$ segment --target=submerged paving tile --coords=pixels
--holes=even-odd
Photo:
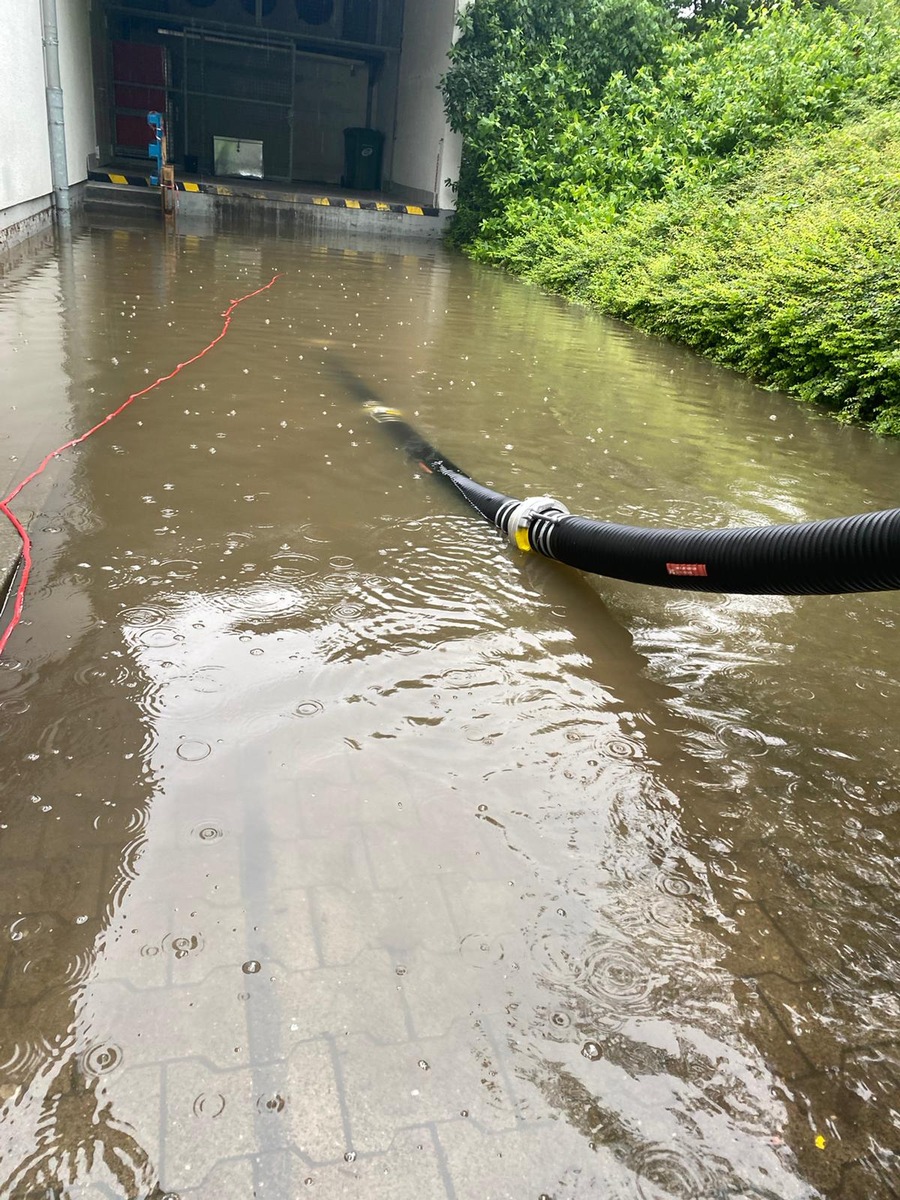
[[[334,1066],[335,1057],[330,1039],[319,1039],[294,1047],[283,1061],[276,1063],[255,1063],[235,1071],[214,1071],[205,1063],[189,1060],[169,1065],[166,1070],[166,1105],[162,1117],[167,1156],[183,1180],[210,1176],[219,1160],[238,1154],[288,1151],[307,1164],[340,1160],[347,1148],[344,1116]],[[183,1167],[190,1166],[190,1177]]]
[[[374,1046],[365,1038],[344,1039],[338,1043],[340,1067],[355,1150],[367,1152],[387,1150],[398,1129],[460,1119],[465,1112],[485,1129],[504,1129],[512,1127],[518,1119],[513,1100],[506,1095],[489,1058],[479,1051],[477,1038],[471,1046],[462,1029],[442,1038],[422,1039],[392,1046]]]
[[[420,1200],[452,1200],[454,1194],[443,1157],[432,1129],[424,1128],[402,1132],[397,1136],[389,1151],[383,1154],[363,1155],[348,1151],[335,1162],[310,1164],[299,1154],[289,1151],[264,1151],[235,1157],[219,1163],[198,1187],[180,1185],[177,1193],[181,1200],[190,1198],[259,1196],[275,1200],[308,1196],[322,1200]]]
[[[278,975],[273,986],[277,1004],[293,1041],[331,1032],[338,1038],[351,1034],[366,1034],[376,1043],[402,1043],[409,1035],[409,1018],[394,960],[379,947],[361,953],[352,963]]]
[[[320,932],[322,952],[326,964],[349,963],[371,945],[381,946],[402,959],[416,946],[423,945],[433,949],[451,951],[456,947],[458,940],[438,879],[425,879],[406,886],[378,891],[354,891],[348,888],[312,888],[313,906]]]
[[[125,984],[114,981],[92,983],[85,991],[83,1010],[94,1038],[102,1042],[109,1039],[119,1044],[124,1062],[130,1067],[164,1063],[181,1059],[199,1057],[223,1071],[248,1062],[253,1054],[248,1039],[248,993],[245,976],[225,969],[214,972],[198,983],[138,991]]]
[[[506,984],[507,976],[502,963],[491,959],[491,950],[497,947],[483,941],[470,950],[465,945],[448,954],[438,954],[425,947],[418,947],[396,968],[402,971],[401,986],[415,1036],[425,1038],[447,1033],[458,1020],[502,1011],[509,1000],[509,990]],[[477,963],[478,957],[485,958],[482,964]]]
[[[539,1123],[527,1122],[500,1134],[486,1133],[470,1121],[453,1122],[439,1127],[438,1135],[452,1181],[455,1200],[519,1200],[523,1197],[549,1196],[556,1200],[596,1200],[600,1197],[623,1198],[629,1194],[625,1186],[633,1187],[633,1174],[618,1166],[610,1154],[589,1150],[584,1140],[559,1119]]]
[[[495,878],[499,872],[499,856],[494,854],[494,840],[479,828],[479,823],[473,819],[471,828],[461,829],[458,820],[431,819],[431,815],[438,806],[432,805],[429,811],[429,821],[424,825],[405,828],[381,823],[366,826],[364,834],[366,847],[371,860],[375,886],[388,887],[420,877],[441,874],[459,874],[472,879]]]
[[[268,869],[270,891],[277,894],[299,887],[323,886],[345,886],[363,890],[374,886],[367,847],[361,828],[353,827],[331,836],[310,837],[286,834],[275,815],[267,814],[267,827],[271,837],[271,854]]]

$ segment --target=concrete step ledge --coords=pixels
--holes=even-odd
[[[357,197],[331,195],[325,187],[320,193],[309,186],[285,188],[266,187],[263,180],[258,184],[237,180],[232,183],[178,180],[174,190],[187,196],[198,195],[277,203],[281,205],[299,205],[373,212],[420,218],[448,218],[451,212],[426,205],[393,201],[364,195]],[[95,185],[158,196],[157,189],[149,184],[149,177],[142,175],[94,171],[89,174],[89,186]]]

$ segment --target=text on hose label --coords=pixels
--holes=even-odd
[[[667,573],[672,576],[682,576],[707,577],[708,573],[706,564],[686,563],[667,563],[666,566]]]

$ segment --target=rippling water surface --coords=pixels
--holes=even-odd
[[[348,369],[478,478],[514,495],[550,493],[590,517],[701,527],[827,517],[897,504],[898,448],[833,423],[673,348],[442,253],[408,246],[328,245],[95,230],[8,280],[0,299],[5,418],[0,451],[10,484],[51,445],[83,429],[212,338],[229,300],[283,273],[275,288],[240,307],[225,342],[54,466],[32,525],[38,560],[25,618],[0,666],[0,1197],[292,1198],[298,1196],[480,1200],[889,1200],[899,1184],[898,597],[762,598],[702,596],[598,580],[519,554],[395,450],[345,387]]]

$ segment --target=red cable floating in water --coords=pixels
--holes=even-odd
[[[12,617],[8,626],[0,635],[0,655],[4,649],[22,614],[25,595],[32,567],[32,542],[24,526],[9,506],[26,486],[42,473],[53,458],[83,442],[121,413],[135,401],[177,375],[185,368],[204,356],[223,339],[228,331],[234,310],[243,302],[271,288],[279,277],[279,272],[265,285],[230,302],[228,307],[222,315],[224,319],[222,328],[218,335],[196,354],[178,365],[169,373],[158,378],[148,386],[132,394],[116,409],[84,433],[49,452],[37,467],[6,496],[0,502],[0,512],[7,517],[21,539],[23,566],[16,593]]]

